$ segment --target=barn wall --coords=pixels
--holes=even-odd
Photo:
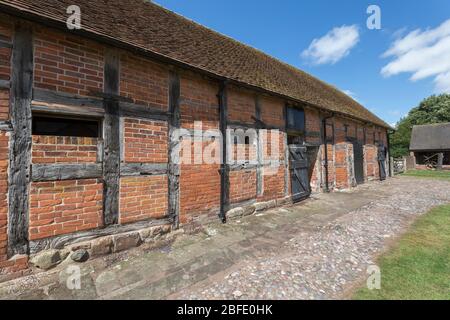
[[[104,93],[105,63],[107,52],[114,50],[119,58],[118,86],[119,105],[126,104],[153,113],[158,110],[167,117],[150,118],[148,114],[119,116],[120,142],[118,193],[118,226],[125,226],[154,221],[171,221],[169,190],[170,170],[151,171],[152,166],[164,167],[169,162],[171,115],[166,113],[171,103],[171,72],[180,77],[180,94],[179,101],[181,129],[191,137],[183,138],[179,179],[179,221],[182,226],[197,222],[205,218],[217,219],[221,203],[221,163],[205,161],[205,155],[210,160],[220,159],[220,139],[205,139],[204,134],[211,130],[219,131],[219,82],[187,71],[178,70],[122,50],[114,49],[93,41],[34,24],[34,89],[45,90],[50,94],[74,95],[78,98],[87,97],[101,101]],[[285,129],[285,108],[288,101],[230,85],[227,89],[227,101],[229,129],[240,128],[270,127],[267,133],[262,129],[257,130],[256,139],[231,146],[232,152],[237,155],[242,154],[245,165],[233,168],[229,173],[229,208],[248,202],[273,202],[288,199],[291,191],[288,160],[286,156],[287,136]],[[104,217],[106,184],[104,172],[95,177],[62,179],[55,175],[54,180],[32,182],[29,186],[29,241],[43,243],[61,236],[75,236],[81,231],[86,232],[108,227]],[[364,149],[366,180],[377,179],[377,142],[387,143],[386,132],[380,128],[365,126],[366,138],[362,125],[351,120],[335,117],[328,120],[327,135],[331,142],[327,144],[330,189],[345,189],[354,185],[354,175],[352,167],[353,146],[346,140],[348,136],[367,141]],[[84,165],[104,168],[106,135],[103,131],[97,138],[33,135],[32,139],[31,166],[47,166]],[[8,174],[9,132],[0,129],[0,273],[13,274],[27,268],[27,256],[7,257],[8,238],[7,232],[8,216]],[[325,186],[324,157],[325,147],[322,140],[322,115],[318,110],[307,107],[306,112],[306,143],[312,147],[310,177],[313,192],[321,192]],[[11,68],[11,48],[0,48],[0,80],[10,80]],[[0,38],[12,42],[13,24],[11,18],[0,14]],[[0,124],[9,119],[9,89],[3,88],[0,92]],[[121,169],[132,166],[141,167],[142,171],[123,173]],[[258,163],[258,150],[262,157]]]

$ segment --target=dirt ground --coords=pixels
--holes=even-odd
[[[0,299],[323,299],[346,298],[356,284],[362,283],[366,276],[368,268],[376,263],[375,258],[419,216],[435,206],[450,202],[450,181],[402,177],[390,179],[384,183],[372,182],[349,191],[314,195],[308,200],[299,204],[275,209],[228,223],[224,225],[219,222],[206,226],[203,231],[193,235],[183,234],[164,247],[155,250],[144,246],[125,252],[77,264],[69,259],[51,271],[38,273],[23,278],[0,284]],[[79,288],[71,288],[74,267],[80,267],[81,282]]]

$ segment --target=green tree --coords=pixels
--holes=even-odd
[[[450,94],[444,94],[436,96],[435,95],[423,100],[419,105],[410,111],[407,117],[401,119],[397,124],[397,128],[395,133],[391,134],[390,138],[391,140],[391,153],[393,157],[400,157],[409,154],[409,150],[412,128],[415,125],[420,125],[429,124],[450,122]]]

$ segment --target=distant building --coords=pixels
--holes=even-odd
[[[446,168],[450,169],[450,123],[441,123],[443,124],[438,124],[415,126],[413,127],[410,146],[411,156],[415,156],[416,168],[425,168],[431,166],[435,166],[439,168]]]

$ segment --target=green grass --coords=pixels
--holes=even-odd
[[[445,300],[450,300],[450,205],[444,205],[434,209],[417,220],[410,229],[390,251],[380,257],[377,263],[381,270],[381,290],[368,290],[365,286],[356,291],[353,298],[359,300],[432,300],[436,299]]]
[[[439,179],[450,180],[450,171],[444,171],[424,170],[411,170],[402,174],[402,176],[420,177],[425,178],[432,178]]]

